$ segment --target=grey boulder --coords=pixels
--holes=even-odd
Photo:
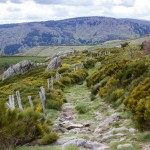
[[[51,70],[57,69],[57,68],[61,67],[62,63],[61,57],[56,57],[52,59],[49,64],[47,68],[46,67],[46,71]]]
[[[24,73],[25,72],[31,68],[34,67],[34,63],[28,60],[24,60],[16,64],[11,66],[4,72],[2,76],[2,80],[4,80],[11,76]]]

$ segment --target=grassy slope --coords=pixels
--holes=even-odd
[[[0,73],[1,73],[3,69],[9,67],[9,66],[17,63],[23,60],[30,60],[34,62],[44,62],[45,58],[46,57],[35,57],[27,56],[29,57],[24,57],[18,56],[20,57],[16,56],[0,56]]]

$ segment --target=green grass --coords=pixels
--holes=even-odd
[[[144,142],[150,142],[150,132],[145,132],[143,133],[138,133],[136,136],[137,141]]]
[[[42,147],[36,146],[32,147],[22,146],[15,149],[16,150],[61,150],[61,148],[57,147],[52,147],[42,146],[44,147],[40,146]]]
[[[7,68],[11,65],[15,64],[23,60],[30,60],[34,62],[40,62],[38,63],[43,62],[44,62],[45,58],[46,57],[33,57],[29,56],[31,57],[21,56],[0,56],[0,74],[1,72],[4,68]]]
[[[90,108],[87,103],[83,102],[81,102],[77,104],[76,107],[75,107],[79,114],[83,114],[87,113],[90,109]]]
[[[115,142],[110,143],[111,150],[116,150],[118,145],[123,144],[128,144],[126,143],[131,144],[134,146],[131,148],[123,148],[120,150],[140,150],[140,145],[139,147],[138,143],[132,142],[120,141],[122,142],[117,141]]]
[[[72,145],[69,145],[65,147],[65,150],[78,150],[80,149],[76,146]]]

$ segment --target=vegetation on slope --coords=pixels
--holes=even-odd
[[[3,107],[4,110],[0,111],[0,115],[3,119],[0,119],[0,124],[2,127],[0,131],[2,133],[0,137],[6,139],[5,141],[12,139],[12,143],[4,144],[4,141],[0,142],[0,146],[4,149],[12,146],[21,145],[27,142],[35,141],[37,144],[47,144],[55,141],[58,137],[53,131],[53,121],[57,111],[61,110],[62,104],[66,101],[63,95],[64,88],[67,86],[71,86],[75,84],[82,84],[86,78],[87,85],[91,90],[91,99],[92,101],[97,94],[106,102],[112,103],[115,108],[120,108],[127,111],[128,110],[132,111],[137,127],[142,130],[149,130],[150,120],[149,118],[150,114],[149,108],[150,80],[150,59],[149,55],[144,55],[139,46],[128,44],[122,48],[109,48],[111,49],[104,48],[98,49],[91,52],[85,51],[77,51],[62,58],[62,67],[52,71],[45,71],[45,67],[40,67],[29,70],[26,74],[13,76],[4,81],[0,81],[0,100],[2,105],[8,101],[8,95],[16,94],[14,93],[19,90],[21,95],[24,110],[22,113],[18,110],[11,111]],[[41,85],[46,89],[46,110],[45,114],[42,114],[42,107],[40,102],[39,93],[38,95]],[[47,89],[47,79],[55,76],[57,72],[61,73],[61,77],[60,81],[54,81],[54,89]],[[28,94],[32,96],[34,107],[29,109],[29,103],[27,99]],[[81,113],[85,113],[88,109],[82,111],[84,103],[75,108]],[[89,69],[95,66],[96,62],[98,62],[98,70],[90,70],[90,74],[88,76]],[[74,69],[76,65],[80,65],[83,62],[83,68]],[[16,124],[21,126],[12,131],[8,129],[13,129]],[[31,130],[31,135],[26,131],[26,127],[28,124],[28,130]],[[10,127],[9,116],[13,120]],[[39,143],[35,140],[40,139]],[[54,116],[52,112],[56,112]]]
[[[149,130],[150,121],[148,116],[150,115],[149,109],[150,83],[149,85],[150,69],[150,56],[148,55],[144,55],[140,49],[141,48],[128,46],[124,48],[119,48],[111,49],[111,54],[108,55],[102,58],[101,59],[101,66],[100,66],[98,71],[95,72],[87,78],[87,86],[92,88],[92,93],[91,93],[93,97],[98,93],[100,97],[104,99],[104,101],[111,103],[116,108],[124,104],[126,109],[132,111],[134,118],[135,122],[137,123],[137,127],[142,130]]]

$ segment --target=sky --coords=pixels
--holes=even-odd
[[[118,18],[128,18],[141,19],[150,20],[150,0],[0,0],[0,24],[14,23],[29,22],[38,21],[55,20],[59,20],[69,18],[79,17],[92,16],[102,16]]]

